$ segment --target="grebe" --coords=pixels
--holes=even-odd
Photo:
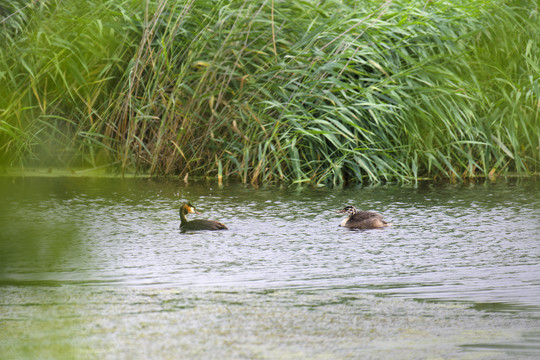
[[[340,226],[349,228],[354,229],[375,229],[379,228],[388,227],[392,225],[384,220],[383,219],[382,215],[374,212],[364,211],[359,211],[353,206],[347,206],[338,213],[347,213],[348,217],[341,222]]]
[[[182,205],[179,211],[181,222],[180,226],[180,230],[184,231],[191,230],[219,230],[228,229],[227,226],[220,222],[212,220],[200,219],[196,219],[191,221],[187,221],[186,214],[190,213],[201,214],[189,203],[185,203],[187,204]]]

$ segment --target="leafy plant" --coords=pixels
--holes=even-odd
[[[4,162],[11,164],[50,164],[91,167],[108,166],[122,171],[231,178],[253,183],[278,181],[324,183],[399,181],[408,182],[423,178],[464,178],[504,172],[536,173],[539,165],[539,31],[538,6],[534,1],[472,0],[460,3],[443,1],[300,1],[88,0],[72,3],[48,0],[23,10],[24,16],[3,21],[5,45],[0,57],[0,80],[7,85],[0,91],[0,141]]]

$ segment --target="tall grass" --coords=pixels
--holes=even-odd
[[[88,0],[71,3],[49,0],[34,4],[1,23],[4,47],[0,56],[0,128],[1,157],[8,165],[107,166],[120,171],[233,178],[246,182],[286,181],[320,183],[411,181],[424,177],[463,178],[508,172],[535,173],[540,162],[539,17],[535,1],[471,0],[460,3],[441,1],[300,1]],[[1,16],[15,9],[0,9]]]

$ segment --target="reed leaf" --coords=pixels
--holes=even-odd
[[[491,175],[495,172],[537,173],[540,162],[540,72],[539,15],[534,0],[470,0],[460,3],[441,1],[290,1],[84,0],[73,3],[57,0],[35,2],[14,1],[0,6],[0,81],[6,85],[0,88],[0,160],[7,166],[42,165],[95,167],[111,163],[110,170],[234,179],[251,183],[284,181],[338,184],[345,182],[408,182],[423,178],[459,178]]]

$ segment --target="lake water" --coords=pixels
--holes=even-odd
[[[273,186],[256,188],[250,186],[158,180],[90,178],[1,178],[0,185],[0,359],[13,359],[413,359],[432,358],[473,359],[540,359],[540,181],[533,179],[501,179],[470,184],[326,188]],[[394,226],[380,230],[352,231],[337,226],[344,217],[336,212],[347,205],[382,213]],[[229,231],[179,233],[178,208],[189,200],[203,215],[190,214],[188,219],[209,218],[226,223]]]

